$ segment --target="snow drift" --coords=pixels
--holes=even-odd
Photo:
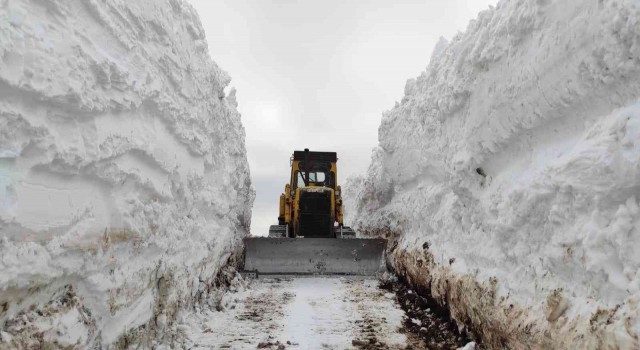
[[[640,31],[640,4],[636,1],[540,1],[510,0],[483,12],[443,49],[440,42],[425,72],[407,82],[403,100],[383,115],[378,141],[367,176],[351,179],[345,189],[349,216],[365,234],[387,234],[392,240],[392,257],[396,269],[413,283],[428,289],[435,298],[449,305],[454,318],[462,325],[472,325],[488,346],[496,348],[640,348]]]
[[[181,0],[107,1],[81,0],[65,1],[0,0],[0,210],[0,328],[2,341],[18,346],[50,343],[84,346],[136,341],[136,331],[160,331],[171,322],[178,308],[206,298],[220,267],[226,263],[248,231],[253,197],[244,143],[244,131],[236,107],[235,92],[224,94],[230,78],[211,61],[203,30],[194,9]]]

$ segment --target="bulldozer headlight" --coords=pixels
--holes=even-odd
[[[340,197],[341,192],[340,191],[336,191],[335,194],[337,197]]]
[[[295,190],[291,190],[290,192],[290,196],[293,197],[295,196]]]

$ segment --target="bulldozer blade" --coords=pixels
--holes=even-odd
[[[386,239],[363,239],[359,238],[347,239],[321,238],[274,238],[250,237],[244,239],[245,247],[244,272],[259,275],[263,274],[272,275],[350,275],[371,276],[384,270],[383,256],[386,243]]]

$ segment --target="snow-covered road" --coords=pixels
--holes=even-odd
[[[375,348],[404,349],[407,344],[407,337],[400,332],[404,313],[397,303],[395,294],[379,289],[377,280],[336,278],[262,279],[252,281],[248,288],[236,293],[227,293],[221,303],[224,312],[208,311],[189,314],[184,320],[185,345],[189,348],[198,349],[212,348],[251,349],[259,348],[316,349]]]

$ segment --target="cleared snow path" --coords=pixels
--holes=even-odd
[[[185,345],[190,349],[221,348],[243,349],[262,348],[313,349],[317,348],[332,349],[368,348],[403,349],[408,345],[406,336],[400,333],[404,313],[397,304],[395,294],[379,289],[377,280],[334,278],[300,278],[296,279],[266,279],[254,280],[247,289],[236,293],[227,293],[222,302],[223,312],[207,311],[190,314],[184,318]]]

